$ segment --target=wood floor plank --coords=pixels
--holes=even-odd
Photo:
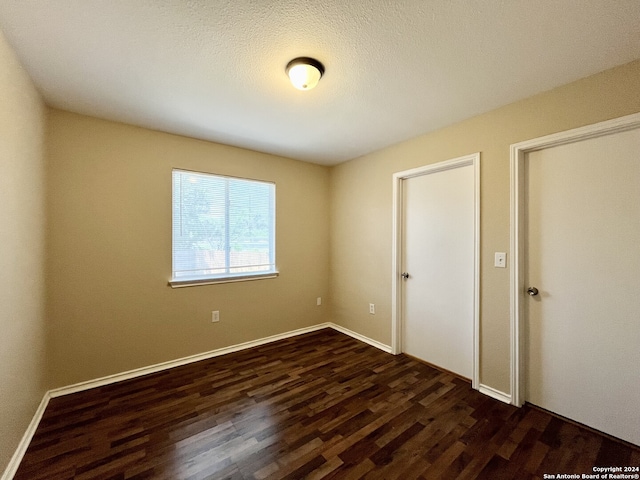
[[[328,329],[51,400],[14,479],[136,479],[231,479],[385,479],[389,480],[432,479],[541,479],[546,474],[590,474],[593,466],[632,466],[640,463],[640,448],[620,442],[527,405],[518,410],[470,389],[469,382],[403,355],[393,356],[337,332]]]

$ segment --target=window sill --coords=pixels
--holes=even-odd
[[[276,272],[269,272],[245,275],[232,275],[224,277],[207,278],[197,279],[172,279],[167,283],[173,288],[178,288],[205,285],[240,282],[274,278],[278,278],[279,272],[275,271]]]

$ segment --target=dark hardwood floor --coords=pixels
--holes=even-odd
[[[591,474],[594,466],[640,466],[640,449],[634,448],[527,406],[517,409],[472,390],[467,382],[402,355],[395,357],[329,329],[80,393],[52,399],[15,478],[20,479],[358,479],[539,479],[545,474]]]

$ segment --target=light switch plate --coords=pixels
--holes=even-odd
[[[504,252],[495,252],[495,254],[494,267],[501,268],[506,268],[506,253]]]

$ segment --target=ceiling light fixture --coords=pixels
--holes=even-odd
[[[324,73],[324,66],[318,61],[312,58],[306,57],[299,57],[290,61],[286,67],[286,72],[290,79],[290,80],[294,87],[300,90],[309,90],[315,87]]]

